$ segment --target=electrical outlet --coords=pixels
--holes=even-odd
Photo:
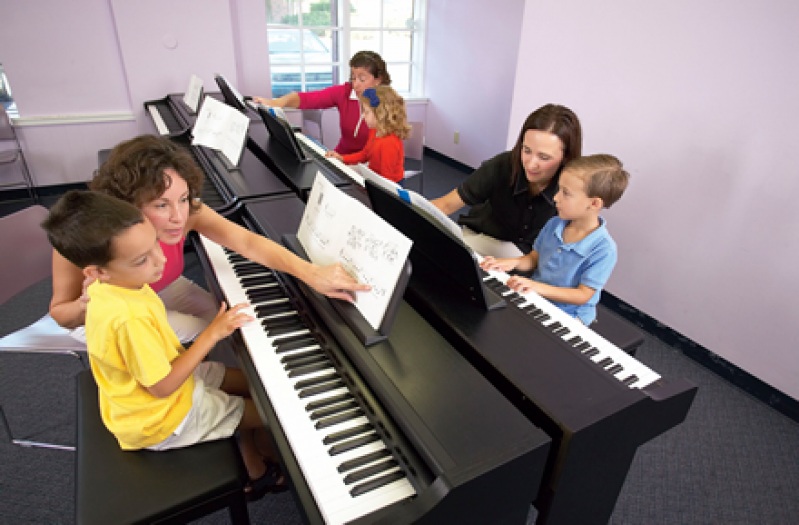
[[[454,134],[454,143],[457,144],[459,143],[459,136],[460,134],[457,130]]]

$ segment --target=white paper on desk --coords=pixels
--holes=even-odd
[[[231,164],[237,165],[240,158],[247,134],[249,123],[249,118],[237,110],[209,96],[206,96],[194,127],[192,145],[203,145],[221,151]]]
[[[379,328],[412,244],[410,240],[361,203],[345,194],[326,179],[321,173],[317,173],[298,232],[298,239],[313,263],[326,265],[338,262],[359,282],[373,286],[371,292],[357,292],[355,306],[374,329]]]
[[[193,74],[190,79],[189,85],[184,96],[183,100],[191,110],[191,111],[196,113],[198,109],[203,87],[203,82],[201,78]]]

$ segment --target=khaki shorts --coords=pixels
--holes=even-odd
[[[237,428],[243,416],[244,410],[244,399],[237,396],[231,396],[219,389],[225,375],[225,367],[220,363],[207,361],[200,364],[194,372],[195,386],[192,398],[192,407],[173,434],[160,443],[147,449],[159,451],[190,446],[198,443],[226,438],[231,436]]]

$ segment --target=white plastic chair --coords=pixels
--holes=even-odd
[[[0,182],[0,188],[19,186],[23,184],[27,187],[29,195],[34,201],[38,203],[38,195],[33,184],[31,176],[15,131],[7,114],[4,106],[0,103],[0,143],[2,147],[0,150],[0,180],[7,180],[6,174],[14,171],[14,167],[17,167],[22,176],[21,180],[13,182]],[[14,177],[7,177],[12,180]]]
[[[411,122],[408,124],[412,127],[411,136],[407,139],[403,141],[405,160],[404,166],[405,172],[404,180],[406,181],[413,177],[418,177],[419,185],[419,194],[423,194],[423,181],[422,177],[423,169],[424,127],[424,122]]]
[[[35,205],[0,219],[0,246],[4,247],[0,259],[0,304],[4,303],[14,296],[33,285],[52,275],[52,248],[40,224],[48,215],[47,209],[40,205]],[[9,351],[27,353],[42,353],[66,355],[80,360],[82,364],[81,353],[86,353],[86,345],[69,336],[69,330],[60,327],[48,314],[33,324],[0,339],[0,351]],[[10,427],[0,405],[0,420],[16,445],[75,450],[71,447],[31,441],[14,439]]]

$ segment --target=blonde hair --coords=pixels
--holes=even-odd
[[[584,191],[589,198],[601,198],[605,208],[609,208],[618,201],[628,186],[630,176],[628,172],[624,170],[620,160],[610,154],[597,154],[576,158],[564,166],[564,172],[568,171],[583,180],[585,186]]]
[[[362,105],[371,109],[375,115],[377,123],[377,136],[387,136],[394,133],[399,139],[404,140],[410,137],[411,127],[407,121],[405,101],[394,89],[389,86],[380,85],[374,88],[380,103],[377,107],[372,107],[370,99],[362,94],[359,98]]]

